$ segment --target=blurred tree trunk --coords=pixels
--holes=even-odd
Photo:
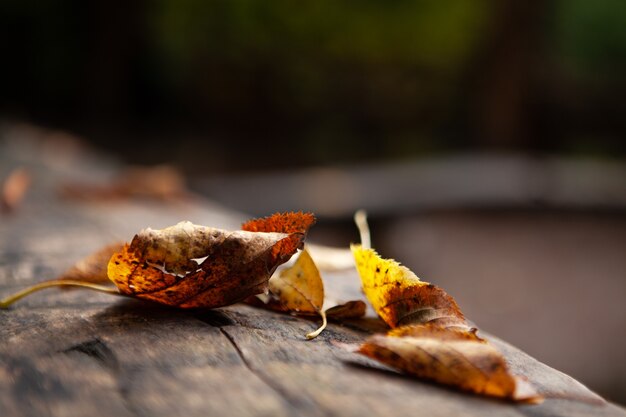
[[[503,149],[532,147],[535,138],[532,123],[529,117],[529,102],[533,93],[533,69],[542,63],[539,50],[542,19],[551,2],[536,1],[497,0],[492,2],[493,13],[491,31],[485,37],[486,41],[483,51],[479,53],[470,73],[468,109],[469,126],[472,139],[479,147]]]

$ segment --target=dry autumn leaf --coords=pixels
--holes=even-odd
[[[181,308],[207,307],[212,308],[232,304],[252,295],[264,292],[270,277],[277,267],[288,260],[302,244],[307,230],[314,222],[314,215],[301,213],[287,213],[247,222],[243,227],[255,227],[260,232],[240,231],[233,232],[182,222],[175,226],[161,230],[146,229],[137,234],[132,242],[111,258],[107,274],[123,294]],[[199,263],[195,260],[207,258]]]
[[[271,296],[267,304],[270,308],[281,311],[293,312],[303,314],[319,314],[324,322],[316,331],[306,334],[307,339],[312,339],[321,333],[327,324],[327,319],[323,310],[324,296],[324,289],[322,280],[318,269],[307,251],[303,250],[300,254],[294,265],[281,271],[269,280],[269,290]]]
[[[351,245],[365,294],[377,313],[392,329],[385,335],[374,335],[361,345],[357,352],[411,375],[479,394],[519,401],[539,402],[542,398],[526,380],[511,374],[501,353],[486,341],[476,335],[476,328],[470,328],[454,299],[438,287],[420,280],[409,269],[390,259],[382,259],[370,246],[370,237],[364,213],[359,212],[354,216],[361,233],[363,245]]]
[[[307,339],[313,339],[323,331],[327,324],[327,312],[336,319],[359,317],[365,313],[365,304],[359,301],[351,302],[331,308],[327,311],[323,311],[324,299],[324,285],[319,270],[306,248],[301,253],[293,265],[280,271],[269,280],[269,295],[260,300],[255,297],[249,301],[250,304],[265,307],[273,310],[306,315],[316,314],[321,316],[323,323],[318,329],[306,335]]]
[[[430,324],[405,326],[392,330],[386,335],[373,335],[359,348],[358,352],[411,375],[478,394],[518,401],[537,402],[541,400],[540,396],[526,380],[511,374],[501,353],[488,343],[477,337],[475,333],[457,329],[439,327]]]
[[[391,259],[383,259],[372,249],[366,249],[359,245],[351,246],[355,258],[363,289],[366,296],[379,316],[391,327],[414,323],[436,323],[442,326],[469,328],[465,319],[455,300],[442,289],[432,284],[422,281],[406,267]]]
[[[407,324],[416,324],[435,323],[441,326],[450,327],[470,328],[465,319],[455,300],[442,289],[432,284],[422,281],[410,270],[392,259],[382,259],[375,250],[369,247],[369,232],[362,213],[358,212],[355,218],[361,232],[363,244],[351,244],[352,251],[361,280],[364,293],[378,315],[391,327]]]
[[[259,232],[241,231],[231,231],[194,225],[187,221],[163,230],[145,229],[135,236],[132,242],[113,255],[108,263],[107,274],[120,291],[81,280],[63,279],[43,282],[0,301],[0,306],[5,308],[19,299],[37,290],[54,286],[80,286],[114,294],[120,294],[182,308],[205,307],[210,308],[232,304],[254,294],[262,293],[266,290],[270,276],[279,265],[285,262],[301,247],[308,229],[315,221],[314,215],[307,213],[285,213],[250,221],[243,226],[259,229]]]
[[[325,311],[327,318],[332,321],[339,321],[349,319],[353,319],[360,318],[364,316],[366,312],[366,305],[364,301],[358,300],[354,300],[339,304],[329,308]]]

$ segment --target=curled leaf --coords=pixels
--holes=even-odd
[[[321,333],[327,324],[326,314],[322,311],[324,300],[324,287],[319,271],[308,252],[303,250],[294,264],[290,267],[284,269],[269,279],[269,295],[265,301],[257,300],[251,300],[251,304],[268,308],[273,310],[307,315],[316,313],[322,317],[323,323],[317,330],[306,335],[307,339],[312,339]]]
[[[324,289],[320,274],[308,251],[303,250],[300,254],[295,264],[291,267],[283,270],[269,280],[269,288],[270,292],[274,297],[275,302],[279,305],[278,309],[285,311],[291,311],[301,313],[320,313],[323,306],[324,298]]]
[[[250,223],[259,225],[259,231],[228,231],[220,229],[194,225],[189,222],[183,222],[162,230],[145,229],[135,236],[132,242],[111,258],[108,265],[108,275],[123,294],[182,308],[208,307],[212,308],[232,304],[252,295],[264,292],[271,275],[278,266],[288,260],[302,245],[306,232],[315,219],[311,214],[289,213],[279,214]]]
[[[394,260],[381,258],[375,250],[356,245],[351,245],[357,268],[361,279],[363,291],[377,313],[390,327],[406,324],[413,324],[436,323],[445,327],[460,327],[469,329],[465,318],[454,299],[443,290],[435,285],[422,281],[411,271]]]
[[[265,230],[256,232],[246,231],[228,231],[220,229],[194,225],[189,222],[183,222],[162,230],[145,229],[136,235],[130,244],[125,244],[111,256],[106,269],[108,278],[117,288],[95,284],[103,279],[101,270],[111,252],[120,246],[107,247],[87,258],[57,279],[41,282],[0,300],[0,308],[7,308],[16,301],[36,291],[56,286],[76,286],[116,295],[130,296],[182,308],[206,307],[210,308],[232,304],[252,295],[267,291],[267,281],[278,266],[286,261],[302,246],[306,233],[315,220],[311,213],[285,213],[250,222]]]
[[[386,335],[373,335],[359,348],[358,352],[411,375],[478,394],[519,401],[537,402],[542,399],[527,381],[511,374],[501,353],[491,345],[477,337],[475,333],[457,329],[447,329],[431,325],[404,326],[391,331]]]
[[[309,252],[305,249],[300,254],[293,265],[280,271],[269,280],[269,294],[261,300],[255,297],[248,301],[250,304],[280,311],[306,315],[316,314],[321,316],[323,323],[317,330],[306,335],[307,339],[311,339],[319,335],[327,325],[327,316],[329,315],[336,319],[359,317],[365,313],[365,305],[362,301],[350,302],[324,311],[323,306],[325,301],[323,280],[318,269]]]

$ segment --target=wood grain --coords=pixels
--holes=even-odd
[[[9,310],[0,311],[0,415],[5,416],[233,416],[477,416],[626,416],[625,410],[604,401],[572,379],[494,337],[495,346],[503,350],[512,369],[529,375],[542,391],[560,398],[549,398],[541,405],[521,405],[477,397],[408,378],[340,348],[337,343],[358,343],[373,332],[384,330],[384,324],[372,317],[331,325],[316,340],[306,341],[304,335],[317,327],[317,321],[238,305],[212,310],[181,311],[135,300],[120,299],[103,294],[77,290],[47,290],[22,300]],[[0,141],[0,166],[9,170],[25,163],[33,174],[33,185],[22,206],[11,215],[0,218],[0,295],[4,296],[28,284],[56,276],[84,256],[113,240],[129,240],[137,230],[147,227],[161,228],[183,220],[223,228],[236,228],[244,217],[198,197],[172,203],[130,199],[106,203],[66,201],[55,192],[65,179],[105,178],[115,172],[114,166],[103,158],[98,168],[76,161],[61,168],[37,158],[35,153],[26,162]],[[348,299],[361,296],[355,271],[328,273],[329,288],[335,297]]]

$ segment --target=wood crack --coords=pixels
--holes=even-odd
[[[218,327],[221,332],[227,339],[238,354],[246,368],[281,398],[289,407],[290,414],[295,415],[300,408],[300,402],[292,398],[292,396],[278,384],[273,381],[273,380],[257,370],[248,360],[232,335],[227,330],[222,327]]]
[[[84,342],[69,348],[62,352],[67,353],[74,351],[82,353],[96,360],[107,369],[117,373],[119,369],[119,363],[116,356],[110,348],[103,342],[97,338],[96,339]]]
[[[136,416],[142,415],[138,411],[130,396],[130,378],[123,372],[116,355],[102,340],[96,338],[82,343],[81,343],[64,350],[63,353],[78,352],[84,354],[100,363],[111,375],[115,381],[116,385],[116,389],[120,397],[124,407],[128,410],[131,415]],[[127,377],[122,378],[123,374]]]
[[[240,358],[246,369],[250,372],[275,393],[285,404],[290,415],[298,415],[298,410],[301,410],[302,402],[292,395],[280,385],[260,371],[256,367],[252,365],[237,342],[232,334],[227,331],[226,327],[235,325],[246,327],[244,324],[238,322],[229,315],[224,312],[216,310],[211,310],[196,315],[197,319],[211,326],[219,329],[222,334],[228,341]]]

